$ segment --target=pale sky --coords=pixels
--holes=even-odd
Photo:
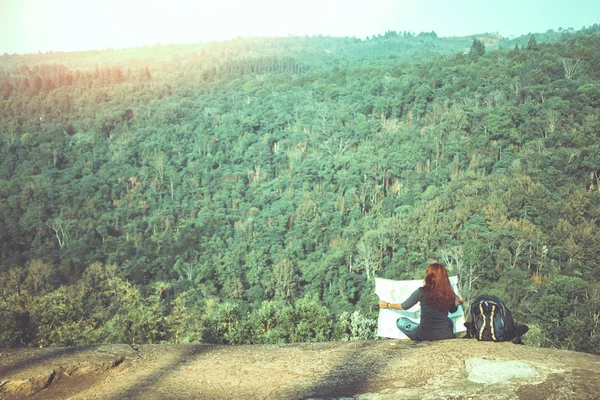
[[[387,31],[411,31],[415,33],[434,31],[440,36],[458,36],[489,32],[496,32],[507,37],[552,29],[572,27],[578,29],[600,22],[600,0],[343,0],[195,0],[0,0],[0,53],[25,53],[55,51],[71,51],[134,47],[145,45],[218,41],[239,37],[305,35],[356,36],[362,38]]]

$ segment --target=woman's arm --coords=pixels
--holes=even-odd
[[[413,307],[416,303],[420,301],[421,297],[421,291],[417,288],[409,297],[409,298],[402,303],[392,303],[382,300],[379,301],[379,308],[387,308],[397,310],[407,310]]]
[[[391,303],[383,300],[379,300],[379,307],[383,309],[384,308],[399,310],[403,310],[403,309],[400,303]]]

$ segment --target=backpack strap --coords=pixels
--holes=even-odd
[[[492,307],[490,315],[490,323],[491,333],[493,341],[495,341],[497,340],[495,334],[494,325],[494,321],[493,321],[496,305],[492,303]]]
[[[485,312],[484,314],[482,303],[481,301],[479,304],[480,315],[483,317],[483,323],[480,329],[479,330],[479,340],[482,340],[482,337],[486,323]]]
[[[483,334],[485,330],[487,322],[489,323],[490,329],[491,334],[493,341],[497,341],[495,329],[494,318],[496,308],[496,304],[493,302],[486,302],[486,310],[489,311],[489,322],[488,322],[486,317],[487,315],[483,308],[483,300],[479,304],[479,308],[480,314],[483,319],[482,327],[479,330],[479,340],[483,340]]]

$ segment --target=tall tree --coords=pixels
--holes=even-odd
[[[472,56],[479,57],[484,55],[485,53],[485,46],[482,41],[478,40],[479,39],[474,39],[469,53]]]
[[[529,40],[527,45],[527,49],[530,50],[538,50],[539,48],[539,47],[536,40],[535,35],[532,35]]]

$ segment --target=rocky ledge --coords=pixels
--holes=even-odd
[[[383,399],[589,399],[600,398],[600,356],[575,352],[535,348],[504,343],[491,343],[457,339],[448,341],[415,343],[394,340],[276,345],[228,346],[206,345],[147,345],[136,347],[125,345],[110,345],[67,348],[33,349],[0,349],[0,399],[225,399],[322,399],[326,398]]]

